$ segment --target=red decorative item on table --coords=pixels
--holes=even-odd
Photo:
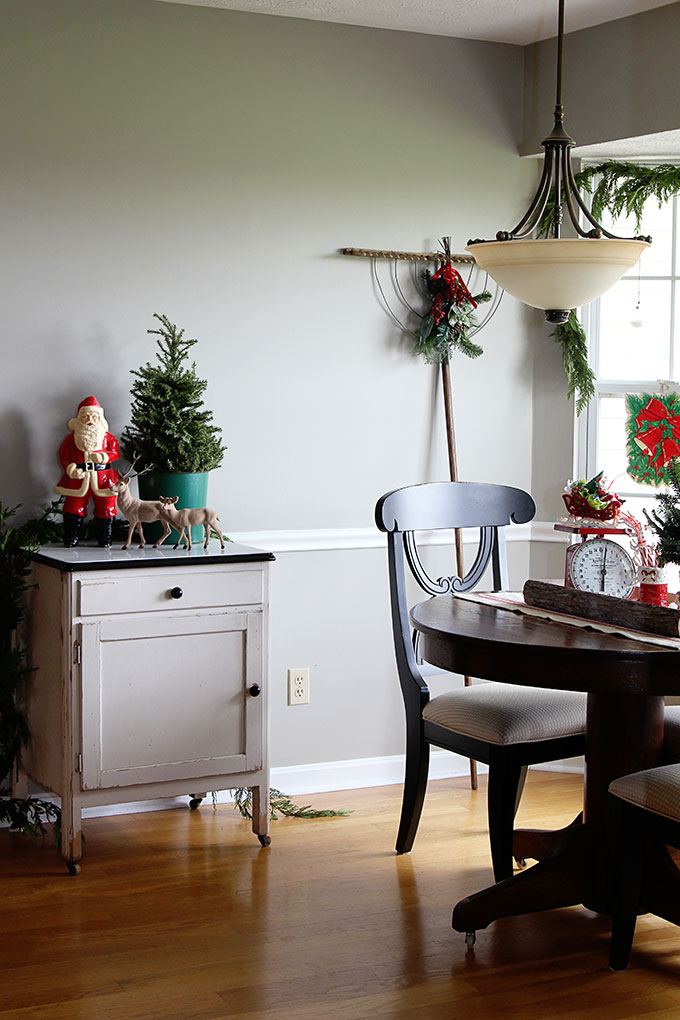
[[[566,492],[561,495],[568,511],[573,517],[613,522],[618,518],[623,502],[616,493],[608,492],[601,483],[603,471],[590,480],[579,479],[569,484]]]
[[[666,606],[668,602],[668,588],[665,569],[657,566],[649,566],[641,565],[639,572],[639,600],[647,604]]]
[[[103,547],[111,544],[112,522],[116,515],[116,497],[111,492],[111,487],[118,479],[118,473],[108,465],[119,458],[118,440],[109,432],[103,409],[96,397],[90,396],[80,402],[77,409],[77,416],[68,421],[69,433],[62,442],[57,454],[64,473],[55,489],[56,494],[65,496],[63,511],[64,525],[64,544],[69,548],[78,544],[83,519],[86,515],[89,501],[93,499],[98,545]]]

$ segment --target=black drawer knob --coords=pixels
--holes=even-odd
[[[171,598],[176,599],[180,599],[183,595],[183,591],[181,587],[175,586],[170,590],[169,594]]]
[[[252,697],[256,697],[260,695],[261,691],[261,687],[256,682],[249,687],[249,693]]]

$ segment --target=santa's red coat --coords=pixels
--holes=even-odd
[[[115,515],[115,496],[110,493],[110,488],[118,479],[118,473],[109,465],[119,457],[119,445],[117,439],[111,433],[107,432],[99,449],[108,453],[108,465],[100,465],[100,470],[86,469],[84,478],[72,478],[65,472],[68,465],[74,463],[79,464],[88,463],[88,455],[77,447],[73,433],[65,437],[58,451],[58,457],[64,471],[55,490],[57,494],[67,496],[70,502],[75,499],[81,503],[83,511],[90,497],[94,497],[96,503],[100,500],[110,500],[109,508],[113,507],[113,514],[107,513],[106,516]]]

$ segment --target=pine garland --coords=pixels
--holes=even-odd
[[[561,346],[564,371],[568,381],[567,399],[571,399],[576,394],[576,409],[578,416],[586,409],[595,392],[595,378],[594,373],[588,362],[587,336],[578,318],[575,310],[571,310],[567,322],[557,326],[552,336]]]
[[[121,451],[128,460],[138,459],[141,467],[150,466],[157,472],[205,472],[220,467],[226,447],[221,443],[221,431],[213,422],[213,413],[203,407],[203,396],[208,382],[197,377],[195,363],[185,366],[190,350],[198,341],[194,339],[184,339],[184,333],[164,315],[155,314],[161,325],[159,329],[146,331],[158,337],[157,366],[150,363],[130,372],[136,377],[132,387],[131,421],[121,434]]]
[[[622,215],[634,217],[636,230],[640,230],[644,205],[651,198],[656,198],[660,206],[674,195],[680,192],[680,166],[670,164],[646,165],[608,160],[584,168],[574,176],[578,190],[592,195],[592,212],[595,219],[599,221],[606,210],[614,220]],[[549,237],[554,214],[555,200],[553,191],[542,217],[539,229],[541,236]]]
[[[614,220],[622,215],[634,218],[636,231],[641,230],[641,221],[645,203],[652,197],[661,205],[674,195],[680,193],[680,166],[665,164],[654,166],[608,160],[584,168],[574,176],[578,190],[592,196],[592,214],[598,222],[606,210]],[[562,346],[564,367],[568,382],[568,398],[577,393],[577,413],[581,414],[594,394],[594,376],[588,364],[586,336],[572,309],[568,322],[558,327],[553,335]],[[539,236],[550,237],[555,207],[554,188],[539,225]]]

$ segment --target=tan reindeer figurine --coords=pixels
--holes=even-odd
[[[160,521],[163,508],[160,501],[141,500],[133,497],[130,493],[129,486],[131,480],[140,474],[144,474],[147,470],[134,474],[133,469],[138,458],[135,457],[128,471],[119,477],[118,481],[110,487],[112,492],[117,498],[117,506],[129,524],[127,539],[122,548],[129,548],[135,528],[138,532],[140,549],[145,546],[145,541],[142,524]],[[170,534],[170,527],[163,521],[164,533],[154,544],[155,548]]]
[[[159,499],[161,506],[160,516],[162,521],[168,528],[168,534],[172,525],[178,533],[178,539],[175,546],[176,549],[184,537],[185,548],[191,549],[191,526],[203,526],[205,534],[204,548],[208,547],[211,529],[215,531],[219,538],[222,550],[224,547],[224,539],[218,524],[219,519],[215,511],[209,508],[190,508],[178,510],[174,506],[179,497],[160,497]],[[168,535],[164,535],[160,542],[164,541]]]

